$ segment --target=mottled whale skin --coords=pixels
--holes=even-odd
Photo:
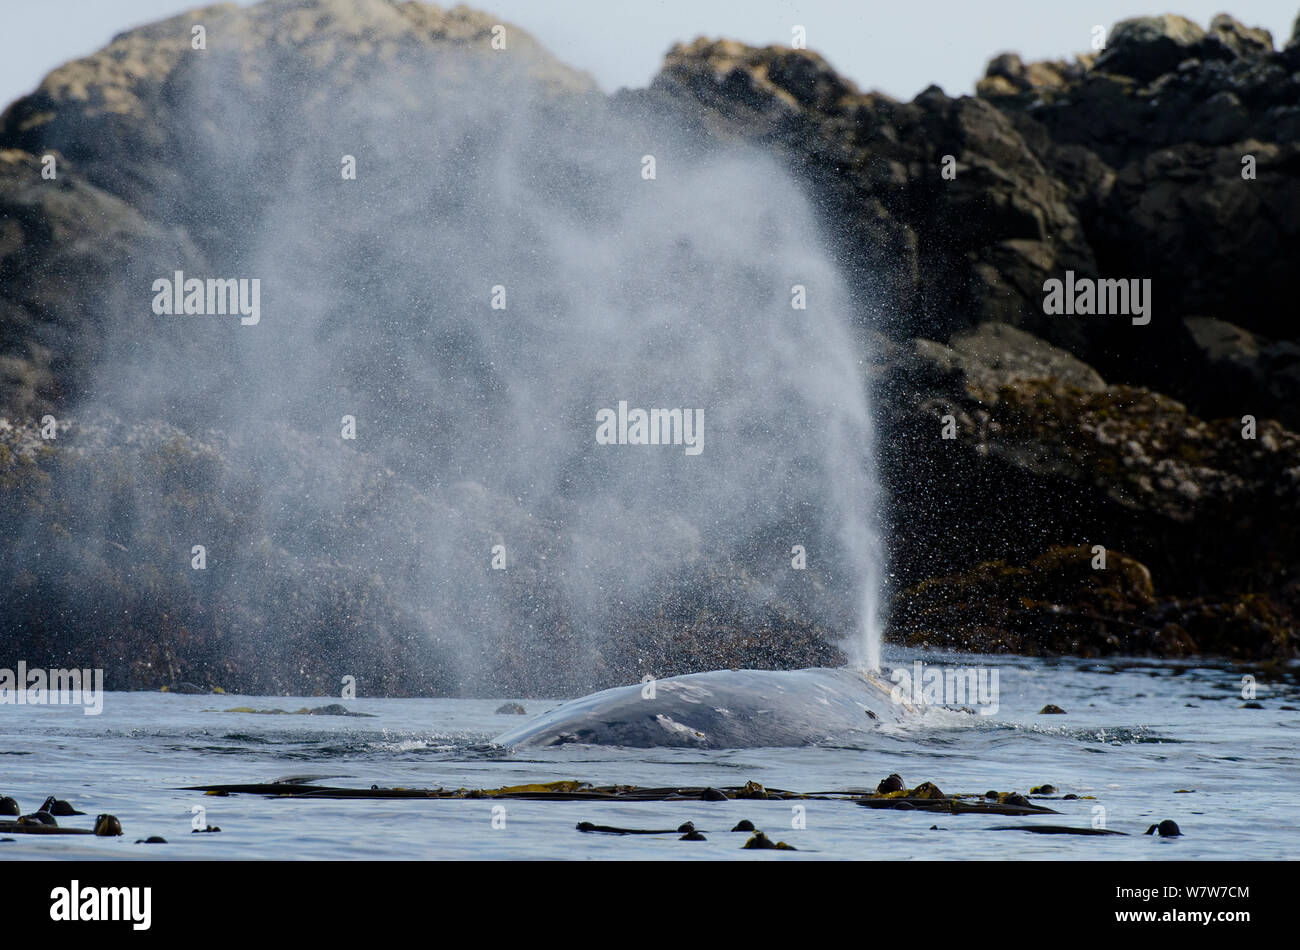
[[[878,674],[845,668],[818,668],[789,671],[725,670],[675,676],[654,681],[653,692],[641,684],[612,688],[562,704],[495,738],[495,745],[518,748],[536,748],[572,743],[637,747],[738,748],[803,746],[829,741],[842,741],[918,712],[917,707],[891,699],[892,684]]]

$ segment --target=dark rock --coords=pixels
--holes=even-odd
[[[122,826],[118,818],[112,815],[106,814],[102,814],[95,817],[94,832],[95,836],[108,837],[122,836],[123,832]]]
[[[701,833],[693,829],[683,835],[679,840],[686,841],[704,841],[708,839]]]
[[[1065,710],[1058,706],[1053,704],[1047,704],[1039,712],[1039,714],[1066,714]]]
[[[1273,38],[1269,30],[1248,27],[1226,14],[1219,14],[1212,19],[1205,38],[1200,45],[1200,55],[1202,59],[1224,58],[1249,59],[1258,58],[1272,53],[1274,48]]]
[[[1205,317],[1189,317],[1183,321],[1186,332],[1183,348],[1189,364],[1188,380],[1195,379],[1195,383],[1184,387],[1183,394],[1206,412],[1229,416],[1248,413],[1259,418],[1276,418],[1294,426],[1300,422],[1300,343],[1295,340],[1276,341],[1223,320]],[[1178,382],[1171,381],[1171,388],[1180,388]]]
[[[1173,15],[1147,16],[1121,21],[1112,28],[1105,47],[1096,60],[1095,69],[1102,72],[1112,72],[1146,81],[1172,70],[1184,60],[1197,54],[1206,35],[1198,25],[1184,17]]]
[[[1149,390],[1105,383],[1086,364],[1018,330],[983,327],[954,337],[948,346],[921,340],[891,353],[881,385],[889,399],[882,448],[897,547],[893,559],[901,578],[926,578],[897,592],[892,616],[894,631],[907,643],[1035,653],[1186,655],[1201,651],[1246,656],[1294,655],[1297,595],[1287,567],[1300,540],[1288,511],[1300,518],[1300,482],[1287,473],[1300,468],[1300,436],[1260,417],[1255,440],[1242,440],[1240,420],[1203,421],[1179,403]],[[962,483],[962,493],[918,493],[913,486],[951,481]],[[1107,548],[1105,569],[1094,570],[1092,542]],[[1053,537],[1091,538],[1074,549],[1051,544]],[[945,415],[954,419],[956,439],[939,438]],[[1177,587],[1158,596],[1157,577]],[[1204,545],[1206,530],[1212,530],[1215,544]],[[1181,587],[1197,596],[1172,596]]]
[[[98,274],[114,273],[118,279],[147,281],[139,262],[170,248],[179,267],[191,267],[200,256],[188,238],[148,219],[126,201],[88,182],[73,162],[61,161],[57,186],[42,180],[40,157],[6,142],[5,125],[26,100],[18,100],[0,118],[0,269],[6,276],[0,295],[0,413],[32,419],[59,410],[83,391],[106,338],[101,321],[106,288],[95,289]],[[45,147],[37,151],[63,157],[60,149]],[[43,117],[39,109],[27,121]]]
[[[1171,394],[1192,401],[1201,380],[1184,369],[1175,351],[1182,317],[1211,316],[1278,339],[1295,336],[1286,319],[1285,278],[1279,263],[1299,237],[1274,222],[1271,209],[1300,207],[1300,184],[1292,173],[1300,134],[1297,63],[1272,53],[1268,31],[1249,29],[1228,17],[1217,17],[1199,41],[1196,27],[1178,18],[1145,18],[1116,26],[1110,46],[1089,69],[1048,95],[999,87],[1001,66],[991,62],[988,99],[1009,114],[1035,154],[1070,187],[1075,210],[1101,269],[1149,276],[1161,297],[1148,336],[1142,341],[1100,321],[1090,327],[1088,344],[1064,343],[1106,374],[1158,388],[1182,382]],[[1249,263],[1245,271],[1221,265],[1227,248]],[[1243,157],[1254,157],[1255,178],[1243,179]],[[1166,358],[1151,358],[1152,343],[1172,349]],[[1126,59],[1125,75],[1106,73]],[[1164,60],[1150,55],[1152,46],[1170,54]],[[1133,25],[1155,21],[1153,31]]]
[[[1033,158],[1011,121],[979,100],[949,98],[933,86],[908,104],[856,89],[813,52],[774,48],[754,49],[734,42],[701,40],[672,48],[649,93],[638,97],[698,118],[720,137],[747,139],[771,149],[816,187],[849,265],[850,279],[883,311],[884,325],[898,335],[950,332],[972,318],[1038,322],[1042,279],[1056,267],[1092,271],[1096,264],[1067,200],[1068,190]],[[809,74],[822,77],[813,85],[823,93],[810,103],[782,83],[787,76]],[[953,154],[959,170],[955,181],[938,177],[943,155]],[[744,94],[731,95],[741,76]]]
[[[1053,548],[1021,568],[1002,561],[979,564],[964,574],[931,579],[900,593],[895,605],[895,629],[902,640],[914,644],[948,644],[989,651],[1076,653],[1081,651],[1191,653],[1191,640],[1184,632],[1179,639],[1171,637],[1172,624],[1145,620],[1155,601],[1150,573],[1145,566],[1117,551],[1107,552],[1107,570],[1094,570],[1090,549]]]
[[[755,849],[798,850],[784,841],[773,842],[761,831],[757,831],[747,841],[742,849]]]
[[[1150,835],[1154,834],[1163,837],[1181,836],[1182,833],[1177,824],[1171,820],[1164,820],[1157,824],[1151,825],[1144,834]]]
[[[1003,53],[993,58],[988,64],[985,77],[977,83],[977,94],[984,98],[1016,95],[1028,92],[1039,94],[1060,90],[1080,81],[1095,59],[1094,55],[1090,54],[1076,58],[1073,62],[1059,61],[1041,61],[1025,64],[1016,53]]]
[[[82,815],[86,813],[76,810],[69,802],[62,800],[58,800],[53,796],[49,796],[39,810],[55,816],[69,816]]]
[[[755,826],[749,819],[742,819],[730,830],[733,832],[751,832],[755,831]]]
[[[526,710],[521,704],[513,702],[508,702],[503,704],[496,709],[496,714],[513,715],[526,715]]]
[[[901,791],[907,788],[899,775],[895,773],[892,773],[880,782],[877,787],[877,792],[883,794]]]
[[[18,802],[13,798],[8,796],[0,797],[0,815],[7,816],[18,816],[22,813]]]
[[[372,714],[366,714],[360,713],[347,709],[347,707],[338,703],[317,707],[309,708],[304,710],[305,714],[314,715],[342,716],[353,717],[364,716],[368,717]]]
[[[724,793],[711,787],[704,789],[700,796],[701,800],[706,801],[725,801],[729,800],[728,796]]]
[[[1030,792],[1031,795],[1042,795],[1047,796],[1054,795],[1059,791],[1056,786],[1049,784],[1033,787]]]

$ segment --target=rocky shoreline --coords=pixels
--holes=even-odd
[[[1286,271],[1300,252],[1300,26],[1279,51],[1268,34],[1224,15],[1205,28],[1178,16],[1142,17],[1115,25],[1102,52],[1067,62],[1024,63],[1014,54],[995,55],[974,97],[950,97],[934,86],[908,104],[858,90],[813,52],[701,40],[675,48],[647,96],[680,102],[717,135],[763,143],[815,188],[864,292],[882,308],[865,316],[881,417],[880,464],[890,495],[891,566],[897,574],[890,637],[905,643],[1034,654],[1225,655],[1249,660],[1297,656],[1300,470],[1296,392],[1300,360]],[[1155,319],[1142,327],[1121,316],[1049,316],[1043,311],[1044,284],[1068,271],[1097,278],[1145,277],[1155,286]],[[1111,553],[1106,574],[1091,569],[1094,544]],[[955,179],[940,177],[944,155],[955,157]],[[951,441],[940,436],[947,417],[956,423]],[[1242,177],[1249,156],[1255,177]]]
[[[908,103],[860,90],[814,52],[703,39],[674,47],[651,87],[610,96],[610,107],[692,129],[702,142],[756,144],[794,172],[808,190],[859,304],[854,316],[878,416],[877,465],[886,490],[892,583],[889,640],[915,645],[1030,654],[1215,655],[1260,662],[1300,657],[1300,355],[1289,275],[1300,248],[1300,28],[1277,50],[1269,34],[1220,15],[1207,28],[1167,15],[1117,23],[1104,50],[1069,61],[1027,64],[1011,52],[995,55],[972,98],[930,88]],[[188,271],[222,259],[232,231],[210,225],[220,188],[177,190],[186,168],[170,104],[193,92],[179,41],[196,15],[240,37],[248,63],[290,49],[341,87],[411,46],[458,54],[489,35],[493,18],[462,9],[314,0],[208,9],[118,36],[106,50],[63,67],[0,116],[0,504],[8,526],[0,545],[0,604],[10,650],[54,667],[90,638],[114,688],[152,688],[183,681],[248,693],[334,693],[339,669],[365,679],[370,695],[482,694],[527,696],[557,688],[529,659],[539,649],[570,673],[557,687],[572,693],[639,679],[734,666],[780,668],[839,663],[837,623],[809,611],[822,579],[811,571],[808,603],[768,596],[762,568],[741,563],[694,567],[620,616],[621,636],[593,651],[541,563],[563,541],[545,521],[475,482],[432,495],[384,456],[353,452],[324,480],[317,437],[278,429],[275,477],[285,493],[339,491],[352,500],[296,537],[271,536],[253,522],[262,450],[221,431],[199,431],[187,422],[81,411],[104,359],[104,280],[138,279],[134,262],[165,251]],[[489,663],[471,682],[452,676],[448,648],[425,635],[440,619],[397,598],[392,566],[320,556],[322,540],[346,531],[410,539],[416,523],[447,524],[454,537],[506,526],[540,555],[511,574],[507,610],[529,633],[489,635]],[[1117,315],[1065,316],[1044,313],[1044,283],[1070,272],[1086,279],[1150,279],[1154,306],[1147,326]],[[262,577],[258,591],[229,591],[166,567],[180,525],[198,522]],[[565,110],[597,97],[589,80],[523,39],[518,57]],[[143,471],[160,487],[143,510],[129,481]],[[102,500],[94,512],[69,506],[70,484]],[[44,154],[61,158],[56,187],[39,178]],[[58,439],[38,434],[47,413],[58,417]]]

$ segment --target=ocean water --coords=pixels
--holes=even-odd
[[[293,710],[337,699],[109,692],[99,717],[68,707],[0,706],[0,790],[31,811],[50,793],[70,800],[89,815],[61,819],[60,824],[88,828],[97,812],[118,815],[126,831],[122,838],[11,835],[0,843],[0,858],[156,859],[732,859],[784,861],[818,859],[1300,859],[1300,826],[1293,819],[1300,779],[1300,711],[1300,686],[1295,666],[1269,677],[1229,662],[1002,658],[926,654],[926,662],[997,669],[1000,707],[996,715],[941,714],[879,731],[852,744],[732,750],[637,749],[576,746],[516,752],[491,747],[490,739],[523,720],[495,712],[502,699],[365,699],[345,704],[374,718],[252,714],[226,711],[239,706]],[[250,783],[309,775],[329,785],[482,788],[567,779],[648,786],[736,786],[752,780],[771,788],[811,792],[870,787],[895,771],[911,786],[931,780],[945,792],[1020,791],[1049,782],[1080,800],[1039,800],[1062,814],[1029,818],[874,810],[845,801],[806,801],[802,828],[789,801],[622,803],[465,800],[299,800],[242,794],[219,798],[181,789],[186,785]],[[679,842],[678,835],[612,836],[579,833],[577,822],[644,828],[673,828],[689,819],[706,835],[706,842]],[[1004,825],[1058,824],[1089,828],[1099,821],[1128,837],[1047,835],[993,829]],[[746,835],[727,831],[742,817],[800,851],[742,851]],[[1141,833],[1166,817],[1179,823],[1184,837],[1163,839]],[[1259,709],[1243,708],[1242,675],[1257,675]],[[194,805],[221,833],[191,834]],[[891,649],[886,665],[905,665],[921,655]],[[519,699],[530,714],[549,709],[555,701]],[[1047,702],[1064,707],[1067,715],[1038,715]],[[150,835],[164,836],[167,845],[136,844]]]

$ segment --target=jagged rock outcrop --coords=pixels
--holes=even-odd
[[[982,99],[951,99],[932,87],[910,104],[859,91],[813,52],[772,47],[753,49],[734,42],[700,40],[670,50],[663,70],[643,98],[686,110],[717,135],[739,137],[777,150],[814,188],[863,298],[862,323],[885,328],[896,338],[925,333],[947,335],[974,320],[996,319],[1072,339],[1082,349],[1085,340],[1074,328],[1045,320],[1036,305],[1045,276],[1060,270],[1094,271],[1095,263],[1064,188],[1026,147],[1009,119]],[[942,177],[945,156],[951,156],[957,177]]]
[[[0,308],[32,329],[17,332],[8,321],[0,342],[0,406],[37,415],[62,409],[82,395],[96,365],[109,361],[95,326],[107,311],[128,309],[105,300],[103,295],[149,285],[159,259],[191,273],[249,271],[256,249],[249,241],[266,213],[302,176],[303,157],[324,151],[335,166],[348,143],[331,142],[332,115],[377,82],[396,100],[373,107],[394,122],[419,103],[419,90],[432,85],[449,97],[477,82],[497,18],[462,6],[445,11],[431,5],[370,0],[275,0],[247,7],[219,3],[120,34],[105,49],[52,71],[35,91],[9,105],[0,117],[0,234]],[[542,100],[581,98],[595,90],[591,78],[558,62],[523,31],[510,27],[510,55],[499,68],[536,87]],[[57,180],[46,183],[33,163],[48,154],[57,157]],[[207,48],[193,50],[191,29],[202,24]],[[322,204],[345,201],[323,189]]]
[[[1300,436],[1267,419],[1250,428],[1235,419],[1201,420],[1171,398],[1139,387],[1106,384],[1092,368],[1040,340],[1005,325],[985,324],[944,344],[919,339],[893,353],[883,371],[882,391],[891,394],[880,444],[894,499],[891,532],[901,584],[896,598],[895,633],[908,641],[1031,652],[1230,653],[1290,656],[1300,647],[1295,631],[1300,599],[1293,568],[1300,536]],[[1230,633],[1201,620],[1182,622],[1192,617],[1246,615],[1256,619]],[[1094,545],[1107,549],[1107,567],[1093,568]],[[1124,577],[1142,575],[1140,597]]]
[[[1094,364],[1110,377],[1171,392],[1195,407],[1200,367],[1181,362],[1190,356],[1182,320],[1213,316],[1282,342],[1295,339],[1288,271],[1300,251],[1300,105],[1300,76],[1288,50],[1274,53],[1269,35],[1220,15],[1207,31],[1180,17],[1144,18],[1115,25],[1102,54],[1085,54],[1074,61],[1025,65],[1014,53],[993,58],[977,99],[951,98],[932,87],[908,104],[858,90],[813,52],[701,40],[674,48],[647,96],[667,97],[718,132],[772,145],[818,192],[864,293],[864,320],[899,339],[922,335],[941,340],[989,318],[1022,327]],[[1120,318],[1045,316],[1043,283],[1069,270],[1080,277],[1151,278],[1155,318],[1139,330]],[[1267,399],[1240,408],[1274,412],[1294,425],[1298,409]],[[956,159],[956,179],[940,177],[945,154]]]
[[[1300,248],[1300,234],[1293,225],[1300,207],[1300,68],[1293,46],[1275,53],[1270,36],[1221,14],[1206,32],[1179,17],[1144,18],[1115,25],[1102,53],[1063,83],[1008,91],[982,83],[980,93],[1013,120],[1027,147],[1071,189],[1072,203],[1103,275],[1150,277],[1158,313],[1140,340],[1122,326],[1100,326],[1088,351],[1070,347],[1116,377],[1166,390],[1197,407],[1201,365],[1181,363],[1175,356],[1152,357],[1153,350],[1185,354],[1184,318],[1213,317],[1280,341],[1296,339],[1287,273]],[[1293,426],[1300,417],[1296,408],[1266,399],[1244,402],[1242,412],[1263,405]],[[1006,72],[993,61],[990,77]]]
[[[916,642],[1036,651],[1294,653],[1298,593],[1292,574],[1300,539],[1289,527],[1297,512],[1296,334],[1289,269],[1300,254],[1300,140],[1297,40],[1275,53],[1270,35],[1223,15],[1206,30],[1179,16],[1143,18],[1115,25],[1102,52],[1028,66],[1014,53],[994,57],[973,101],[929,89],[907,104],[860,92],[812,52],[701,40],[674,48],[648,96],[667,97],[717,133],[772,145],[830,209],[829,226],[858,268],[877,363],[874,377],[883,407],[878,453],[889,493],[891,551],[899,577],[896,633]],[[925,578],[959,578],[1006,562],[1040,582],[1053,545],[1086,551],[1094,543],[1123,552],[1149,568],[1161,597],[1158,624],[1136,606],[1092,602],[1086,592],[1061,593],[1053,611],[1080,610],[1082,626],[1039,612],[1034,623],[1014,613],[1024,588],[1003,584],[994,592],[956,580],[940,586],[965,590],[967,615],[946,614],[944,633]],[[1047,316],[1043,282],[1070,269],[1079,277],[1150,278],[1154,311],[1150,325],[1134,326],[1123,316]],[[1171,616],[1194,602],[1199,619],[1175,630]],[[1254,617],[1222,633],[1206,617]],[[945,154],[956,157],[956,179],[940,177]],[[1255,439],[1243,438],[1245,416],[1256,420]],[[941,437],[945,416],[956,424],[951,441]]]
[[[330,111],[366,80],[387,72],[397,77],[423,54],[436,50],[436,71],[419,76],[419,82],[455,85],[475,79],[474,63],[493,54],[489,44],[498,18],[462,5],[446,10],[427,4],[344,0],[276,1],[243,7],[228,3],[205,6],[119,35],[103,50],[55,69],[32,94],[13,103],[0,119],[0,142],[34,153],[66,143],[66,155],[89,182],[119,197],[150,218],[199,220],[196,209],[219,214],[213,229],[240,225],[239,214],[255,212],[260,198],[273,193],[285,168],[282,150],[295,128],[327,124]],[[293,110],[277,126],[244,128],[252,162],[266,169],[261,193],[249,196],[223,193],[221,181],[195,179],[185,158],[194,145],[189,135],[195,126],[226,130],[233,102],[255,116],[268,96],[292,96]],[[595,88],[590,76],[561,64],[524,31],[510,27],[508,69],[517,69],[549,94],[589,92]],[[192,27],[204,26],[206,49],[192,49]],[[222,62],[219,88],[214,83],[204,58]],[[420,86],[393,83],[393,94],[415,96]]]
[[[1009,328],[988,324],[953,339],[950,346],[917,339],[888,365],[884,387],[891,395],[881,450],[901,503],[897,526],[920,521],[930,529],[916,532],[918,550],[940,557],[944,522],[966,524],[965,507],[981,512],[985,527],[962,537],[946,561],[910,570],[925,574],[945,570],[965,557],[1017,551],[1070,537],[1118,547],[1185,584],[1286,583],[1290,558],[1300,547],[1285,513],[1300,509],[1300,437],[1271,420],[1258,420],[1250,432],[1240,419],[1200,420],[1175,400],[1143,388],[1104,384],[1094,371],[1039,340]],[[911,482],[933,487],[909,499],[902,487]],[[1196,542],[1202,531],[1214,535],[1213,547]],[[1012,511],[997,503],[999,496],[1018,500]],[[945,417],[952,417],[949,438],[943,438]]]
[[[1042,655],[1061,654],[1078,656],[1143,655],[1174,657],[1213,653],[1254,660],[1288,660],[1297,653],[1296,615],[1267,594],[1249,593],[1227,598],[1158,597],[1146,566],[1118,552],[1108,552],[1105,569],[1095,567],[1096,555],[1084,548],[1053,547],[1021,567],[1000,561],[982,563],[962,573],[927,580],[901,593],[895,614],[894,635],[900,641],[919,647]]]

